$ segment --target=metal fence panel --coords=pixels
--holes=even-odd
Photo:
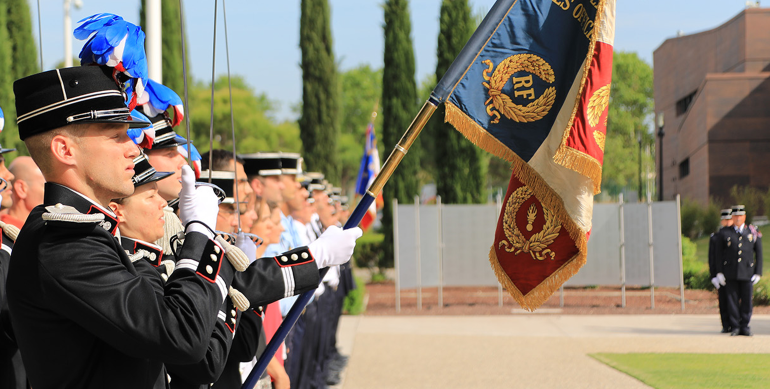
[[[416,249],[415,212],[415,205],[405,205],[399,204],[397,210],[398,214],[397,233],[398,231],[399,281],[400,289],[411,289],[416,288],[418,284],[416,276],[417,272],[416,254]]]
[[[663,286],[676,287],[680,284],[679,243],[678,244],[679,235],[677,219],[677,207],[676,202],[671,201],[653,203],[652,212],[653,228],[654,256],[655,286]]]
[[[438,267],[438,230],[438,208],[435,204],[426,206],[421,206],[419,210],[420,224],[420,236],[421,240],[420,249],[421,273],[422,287],[437,287],[439,282]]]
[[[444,285],[451,286],[497,286],[498,283],[489,263],[489,251],[493,242],[498,214],[496,206],[492,205],[443,205],[443,239],[445,247],[443,253]]]
[[[626,275],[627,285],[649,285],[649,272],[648,215],[647,204],[642,203],[624,204],[625,236]]]
[[[577,274],[568,280],[564,285],[573,286],[598,285],[621,285],[620,252],[620,231],[619,208],[618,204],[595,204],[593,210],[591,237],[588,242],[587,261]]]

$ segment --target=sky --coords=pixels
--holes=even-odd
[[[230,54],[231,73],[243,76],[251,87],[279,103],[279,109],[275,116],[279,120],[294,120],[298,116],[290,109],[300,101],[302,93],[299,40],[300,1],[225,0],[227,11],[227,29]],[[676,36],[679,31],[690,34],[714,28],[729,20],[745,8],[746,0],[617,0],[617,12],[615,50],[635,52],[648,63],[652,64],[653,51],[668,38]],[[383,0],[330,0],[332,32],[335,55],[342,71],[365,64],[377,69],[383,64]],[[214,1],[198,0],[184,0],[190,59],[189,69],[195,79],[210,81],[213,63],[217,74],[226,74],[225,35],[221,0],[219,1],[216,63],[212,61]],[[435,71],[440,0],[411,0],[410,4],[412,31],[416,62],[416,77],[418,82]],[[51,0],[30,0],[36,40],[38,36],[37,1],[40,3],[44,68],[51,69],[64,58],[64,38],[73,36],[63,32],[63,2]],[[99,12],[115,13],[138,25],[140,0],[82,0],[82,8],[72,10],[73,29],[79,20]],[[486,14],[495,0],[469,0],[473,12]],[[84,42],[73,41],[73,50],[76,57]]]

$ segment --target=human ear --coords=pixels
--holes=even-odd
[[[109,206],[113,211],[118,219],[119,223],[124,223],[126,221],[125,214],[123,211],[123,207],[115,202],[111,202],[110,201]]]
[[[65,165],[70,166],[76,165],[75,154],[76,156],[76,149],[75,142],[71,139],[64,135],[59,134],[54,137],[51,142],[51,151],[54,159]]]

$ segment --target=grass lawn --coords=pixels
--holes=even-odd
[[[657,389],[746,388],[770,388],[770,354],[717,354],[633,353],[623,354],[597,353],[590,356]]]

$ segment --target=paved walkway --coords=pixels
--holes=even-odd
[[[770,353],[770,315],[755,315],[752,320],[753,337],[737,337],[716,333],[720,329],[716,315],[544,315],[535,314],[506,316],[342,316],[338,339],[342,353],[351,356],[341,389],[413,388],[649,388],[642,383],[591,358],[586,354],[600,352],[624,353],[629,352],[761,353]]]

